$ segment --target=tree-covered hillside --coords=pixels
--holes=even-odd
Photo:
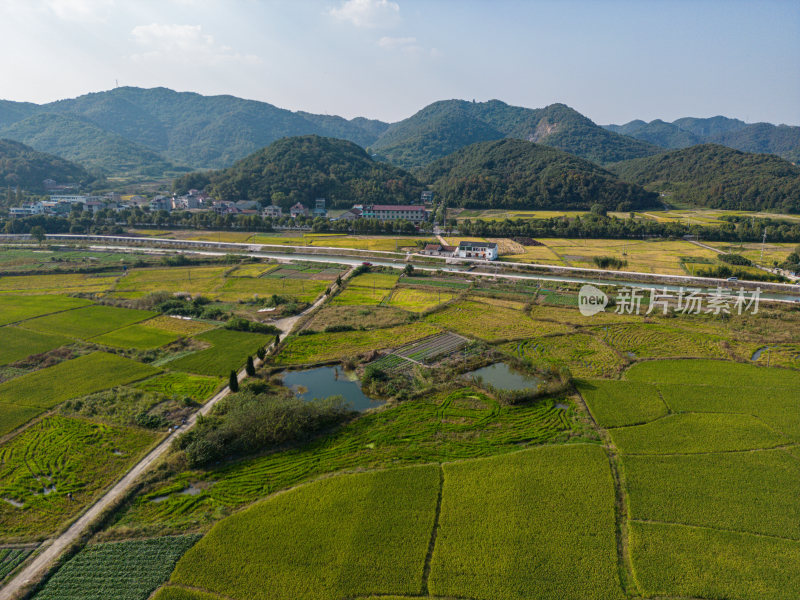
[[[0,136],[22,142],[40,151],[50,153],[84,165],[88,168],[107,174],[126,175],[133,173],[155,176],[159,176],[166,172],[175,170],[174,166],[162,158],[159,154],[125,138],[121,135],[103,129],[78,117],[41,112],[0,130]]]
[[[533,109],[511,106],[497,100],[481,103],[458,100],[447,100],[429,105],[411,117],[390,126],[372,146],[373,150],[395,163],[408,168],[421,167],[458,149],[475,142],[500,139],[508,137],[536,142],[555,147],[601,164],[652,154],[660,150],[655,146],[605,130],[574,110],[562,104],[554,104],[542,109]]]
[[[448,205],[481,208],[546,209],[589,209],[597,203],[609,210],[631,210],[657,205],[657,196],[639,186],[620,181],[614,175],[590,162],[553,148],[521,140],[505,139],[473,144],[431,164],[420,173],[420,178],[429,184]]]
[[[328,206],[348,208],[354,203],[386,203],[405,202],[419,198],[422,187],[411,174],[387,164],[373,161],[361,147],[349,141],[310,135],[281,139],[243,159],[226,169],[199,174],[190,174],[176,180],[174,188],[178,192],[205,184],[206,189],[219,199],[230,200],[249,199],[268,204],[273,201],[285,208],[299,201],[309,205],[316,198],[323,197],[328,200]]]
[[[746,152],[767,153],[773,154],[794,162],[800,161],[800,127],[765,123],[755,123],[749,124],[739,120],[720,116],[709,118],[680,118],[669,124],[659,119],[647,123],[641,120],[635,120],[623,125],[606,125],[606,129],[652,143],[665,148],[676,149],[704,143],[716,143]]]
[[[39,152],[21,143],[10,140],[0,139],[0,187],[4,188],[13,187],[19,187],[27,191],[42,192],[44,179],[52,179],[61,184],[71,183],[80,184],[88,183],[93,179],[83,167],[59,157]]]
[[[773,155],[746,153],[719,145],[705,144],[641,159],[626,161],[613,166],[611,170],[625,180],[642,185],[652,190],[668,192],[674,201],[708,207],[741,210],[777,210],[796,213],[800,212],[800,167]]]

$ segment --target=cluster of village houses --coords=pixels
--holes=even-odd
[[[116,211],[138,207],[148,208],[151,212],[180,210],[187,211],[211,211],[219,215],[257,215],[274,219],[279,219],[285,216],[283,209],[275,204],[261,208],[260,202],[250,200],[230,201],[214,200],[199,190],[190,190],[187,194],[180,196],[158,195],[149,200],[140,196],[123,197],[115,192],[99,196],[59,193],[50,195],[49,199],[10,208],[10,216],[17,217],[36,215],[68,215],[75,204],[81,205],[82,210],[94,213],[103,209]],[[427,206],[433,202],[433,192],[427,191],[421,194],[421,204],[397,205],[357,204],[338,216],[335,220],[373,219],[381,221],[402,220],[417,224],[425,222],[428,218]],[[434,244],[427,245],[422,252],[434,256],[496,260],[498,256],[496,243],[473,241],[463,241],[457,246]],[[317,198],[312,208],[299,202],[290,207],[287,215],[293,218],[304,216],[328,218],[325,198]],[[52,180],[45,180],[46,187],[54,188]]]

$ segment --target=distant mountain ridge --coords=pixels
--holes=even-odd
[[[607,130],[634,138],[669,149],[680,149],[700,144],[715,143],[746,152],[774,154],[792,162],[800,162],[800,127],[765,123],[750,123],[721,116],[707,118],[695,118],[689,117],[678,119],[670,123],[658,119],[648,123],[641,120],[635,120],[623,125],[604,125]]]
[[[472,143],[509,138],[521,139],[554,147],[600,164],[651,155],[660,151],[659,147],[604,130],[589,119],[564,104],[553,104],[541,109],[534,109],[512,106],[498,100],[478,103],[459,100],[446,100],[431,104],[407,119],[389,126],[372,146],[373,150],[395,164],[409,168],[422,167]]]

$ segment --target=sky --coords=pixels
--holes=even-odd
[[[283,108],[348,117],[363,116],[393,122],[407,117],[433,101],[452,98],[483,101],[495,98],[531,109],[562,101],[600,124],[644,120],[723,115],[745,120],[800,125],[800,0],[301,0],[0,0],[0,37],[4,58],[0,63],[0,99],[42,103],[122,86],[163,87],[207,95],[226,94],[268,102]]]

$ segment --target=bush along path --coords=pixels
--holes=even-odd
[[[138,463],[133,467],[94,504],[85,511],[73,524],[57,537],[42,545],[42,550],[22,569],[0,589],[0,600],[10,600],[23,597],[26,592],[50,571],[61,555],[68,549],[81,541],[86,533],[91,532],[92,527],[118,505],[144,473],[169,451],[172,443],[177,437],[193,427],[196,423],[198,415],[207,415],[217,403],[231,393],[230,387],[226,386],[197,411],[188,418],[186,423],[169,434]],[[300,314],[275,321],[274,325],[282,332],[281,339],[287,336],[301,319],[321,307],[328,298],[337,288],[337,283],[332,283],[329,293],[324,291],[312,305]],[[238,384],[248,377],[246,368],[242,368],[236,375]],[[254,363],[255,369],[263,365],[263,359],[255,358]],[[341,280],[345,281],[352,275],[357,267],[353,267]],[[268,352],[276,347],[274,339],[266,348]]]

